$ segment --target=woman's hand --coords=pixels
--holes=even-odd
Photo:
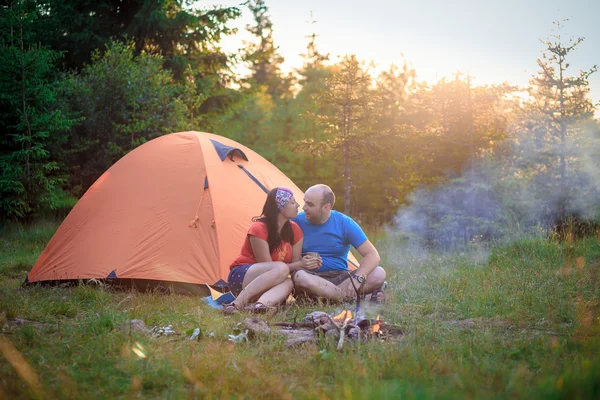
[[[320,268],[322,264],[322,260],[321,257],[314,257],[309,255],[305,255],[300,261],[301,265],[299,266],[303,269],[308,270],[314,270]]]

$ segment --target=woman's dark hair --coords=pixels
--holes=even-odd
[[[267,226],[268,234],[267,241],[269,248],[269,252],[271,253],[276,249],[280,247],[282,241],[286,241],[292,243],[294,238],[293,231],[290,221],[286,221],[281,230],[281,234],[278,230],[278,216],[280,212],[277,207],[276,198],[277,187],[269,192],[260,217],[253,218],[254,221],[259,221],[264,222]]]

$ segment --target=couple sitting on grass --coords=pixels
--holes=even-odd
[[[380,258],[377,250],[360,227],[352,218],[332,209],[336,197],[327,185],[315,185],[305,192],[303,212],[298,214],[299,205],[290,190],[285,188],[275,188],[269,192],[260,218],[256,219],[250,228],[240,254],[232,264],[228,280],[229,287],[236,300],[223,308],[223,313],[230,314],[243,309],[259,312],[273,308],[285,301],[292,292],[332,301],[342,301],[356,298],[356,288],[363,294],[370,294],[373,301],[383,301],[382,289],[386,276],[385,271],[378,265]],[[352,245],[363,258],[358,268],[350,273],[348,266],[348,253]]]

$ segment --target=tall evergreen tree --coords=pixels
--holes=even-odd
[[[535,151],[527,162],[535,169],[545,172],[535,174],[540,184],[539,188],[548,201],[547,208],[551,219],[558,223],[563,222],[570,213],[570,208],[578,194],[572,192],[573,187],[569,182],[581,177],[581,159],[578,157],[584,136],[582,127],[584,122],[593,118],[594,107],[589,97],[589,76],[597,71],[598,67],[594,65],[589,71],[581,71],[575,75],[568,75],[571,54],[584,39],[580,38],[565,41],[558,33],[543,42],[545,49],[542,58],[537,60],[540,70],[530,83],[530,95],[533,100],[526,110],[524,121],[525,129],[531,133],[535,143]],[[558,29],[562,29],[562,23],[556,22]],[[535,165],[544,167],[538,169]]]
[[[217,132],[225,134],[258,151],[261,155],[280,166],[286,163],[285,150],[281,151],[279,142],[290,135],[289,102],[291,98],[291,80],[283,77],[279,69],[283,59],[277,52],[273,39],[273,29],[267,6],[263,0],[254,0],[246,3],[254,18],[254,24],[247,25],[246,29],[254,36],[254,40],[250,42],[245,42],[245,48],[242,52],[242,59],[248,66],[251,74],[246,78],[240,79],[241,87],[238,92],[241,98],[239,103],[232,107],[232,111],[227,119],[221,123],[221,130]]]
[[[415,178],[414,170],[415,156],[419,156],[419,152],[412,148],[418,146],[415,142],[415,128],[410,125],[410,116],[413,92],[416,87],[416,72],[405,63],[400,67],[392,65],[386,70],[380,73],[376,81],[376,102],[374,107],[377,111],[377,117],[374,121],[374,128],[375,136],[372,141],[371,157],[363,158],[363,167],[356,183],[361,189],[357,204],[353,208],[361,214],[366,216],[375,223],[384,223],[395,213],[397,206],[403,202],[403,198],[415,187],[418,182]]]
[[[314,93],[316,88],[318,90],[323,89],[326,80],[330,75],[330,69],[325,66],[325,64],[329,59],[329,54],[323,54],[318,49],[316,40],[318,36],[314,31],[312,34],[307,37],[309,41],[307,45],[305,53],[301,54],[303,61],[303,66],[296,71],[300,77],[298,84],[302,87],[302,91],[310,91]],[[315,21],[311,21],[311,25],[317,22]]]
[[[278,54],[278,47],[275,46],[273,36],[273,25],[264,0],[250,0],[247,5],[254,17],[254,25],[247,25],[246,29],[255,37],[256,43],[252,42],[248,43],[245,57],[246,61],[250,63],[253,83],[258,86],[265,86],[267,92],[273,99],[277,99],[286,94],[289,87],[281,75],[280,67],[284,60],[282,56]]]
[[[328,151],[335,155],[339,155],[341,159],[344,194],[344,212],[350,213],[351,203],[351,190],[352,184],[351,177],[352,163],[358,167],[358,162],[373,146],[375,132],[373,132],[374,122],[378,116],[378,111],[374,106],[376,102],[376,93],[372,88],[371,77],[365,69],[363,69],[354,55],[343,57],[338,69],[327,82],[326,88],[319,97],[319,101],[332,106],[332,114],[315,116],[325,128],[325,133],[328,137],[327,141],[323,143]]]
[[[290,102],[288,112],[291,127],[290,133],[285,139],[281,146],[287,150],[288,163],[280,166],[294,182],[302,188],[306,188],[320,181],[330,181],[333,175],[333,169],[334,158],[322,151],[321,142],[328,140],[324,134],[324,126],[318,123],[316,116],[332,113],[332,108],[326,103],[319,101],[318,96],[326,87],[326,81],[331,75],[331,67],[325,64],[330,57],[326,54],[322,54],[317,47],[316,34],[312,33],[308,38],[307,50],[302,54],[303,66],[295,71],[298,76],[298,91]]]
[[[36,2],[24,0],[16,0],[0,6],[0,80],[0,130],[2,134],[0,146],[0,209],[3,218],[23,218],[40,211],[58,207],[64,195],[62,188],[65,176],[61,173],[58,158],[58,150],[67,137],[67,132],[73,121],[56,108],[56,89],[57,83],[53,64],[59,59],[59,53],[38,44],[36,33],[36,26],[40,17]]]

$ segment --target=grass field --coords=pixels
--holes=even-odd
[[[21,288],[21,283],[57,227],[55,222],[41,222],[25,228],[6,227],[0,237],[0,398],[272,398],[343,399],[434,398],[510,398],[585,399],[600,398],[600,244],[598,238],[559,243],[544,239],[525,239],[511,245],[492,249],[488,257],[475,258],[468,255],[417,255],[402,250],[393,237],[382,237],[376,240],[389,275],[389,301],[380,308],[368,308],[370,318],[379,313],[384,321],[399,325],[407,332],[402,340],[347,344],[340,352],[324,339],[314,344],[288,349],[276,334],[236,345],[227,340],[243,316],[224,317],[196,297],[171,294],[126,292],[95,286]],[[199,342],[173,337],[152,337],[119,327],[130,319],[142,319],[148,327],[172,325],[174,330],[188,334],[198,326],[203,334]],[[316,309],[334,311],[341,306],[295,306],[273,318],[278,321],[290,321]]]

